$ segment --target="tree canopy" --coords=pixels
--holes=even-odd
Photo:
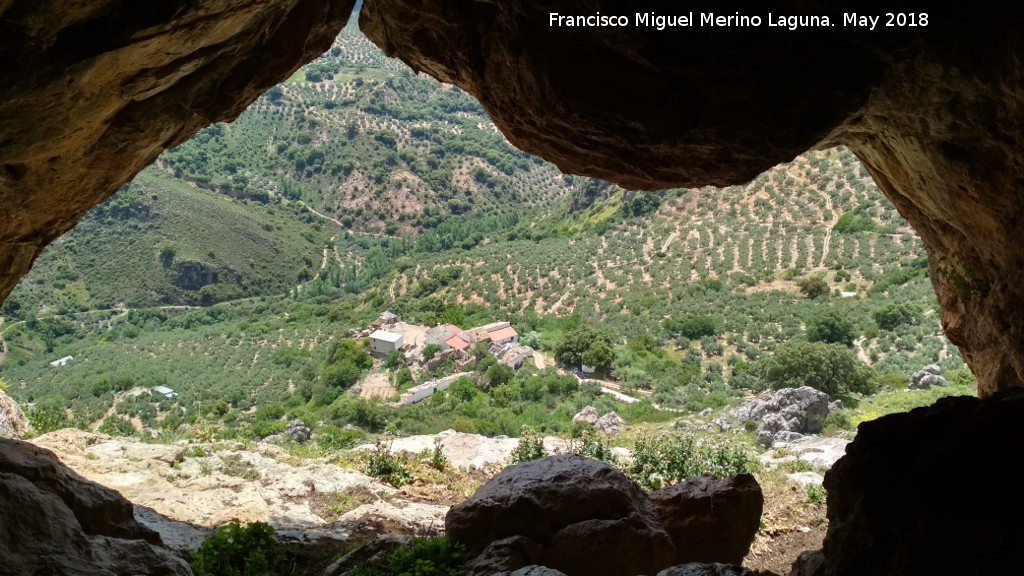
[[[601,342],[611,348],[611,338],[607,333],[591,325],[581,324],[580,326],[569,332],[565,336],[555,347],[555,359],[563,364],[576,365],[583,363],[583,355],[594,343]]]
[[[817,342],[789,342],[779,347],[773,356],[765,360],[761,372],[761,379],[773,389],[790,388],[809,386],[826,393],[832,398],[848,392],[871,393],[873,370],[857,358],[853,352],[840,344],[829,344]]]

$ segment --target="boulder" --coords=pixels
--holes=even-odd
[[[613,411],[600,417],[594,425],[598,431],[611,435],[616,435],[619,431],[619,427],[625,424],[625,420],[620,417]]]
[[[1024,431],[1024,392],[996,394],[982,401],[973,397],[946,397],[929,406],[863,423],[843,456],[826,475],[828,531],[824,540],[825,572],[831,576],[878,574],[928,575],[941,574],[1020,574],[1019,548],[1024,536],[1024,493],[1020,489],[1020,467],[1016,458]]]
[[[17,403],[2,390],[0,390],[0,438],[15,439],[19,438],[31,429],[31,424]]]
[[[297,443],[304,443],[310,439],[312,434],[312,430],[300,420],[292,420],[286,427],[282,435]]]
[[[596,426],[599,419],[598,411],[592,406],[587,406],[573,417],[572,421],[573,423],[580,422],[584,422]]]
[[[602,462],[573,454],[565,454],[523,463],[505,468],[467,500],[451,509],[445,519],[446,532],[452,538],[466,545],[474,566],[511,571],[535,563],[559,570],[570,576],[595,574],[632,576],[652,573],[671,564],[675,549],[646,493],[620,471]],[[494,574],[475,568],[470,574]]]
[[[659,518],[675,547],[674,563],[681,564],[693,562],[718,562],[741,564],[758,530],[764,501],[762,491],[756,480],[750,474],[741,474],[717,480],[711,475],[703,475],[670,487],[649,493]]]
[[[813,388],[805,386],[798,388],[786,388],[762,394],[759,398],[746,402],[729,413],[730,417],[734,418],[741,424],[751,420],[758,422],[757,443],[771,448],[776,442],[792,442],[799,437],[786,434],[777,435],[781,432],[801,434],[817,434],[821,432],[826,418],[832,407],[826,394]]]
[[[942,372],[939,366],[933,364],[924,367],[923,369],[913,374],[908,385],[908,389],[926,390],[934,386],[940,387],[944,387],[948,386],[946,379],[942,376]]]
[[[0,439],[0,532],[6,536],[0,542],[0,565],[5,575],[61,574],[65,575],[126,574],[145,576],[190,576],[191,572],[184,559],[162,546],[159,534],[135,521],[132,504],[113,491],[84,479],[67,468],[49,451],[26,443]]]

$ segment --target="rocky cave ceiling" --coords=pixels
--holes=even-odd
[[[839,25],[844,7],[827,1],[737,2],[731,9],[750,14],[829,14],[838,24],[824,29],[747,28],[692,28],[660,31],[645,27],[569,29],[549,26],[549,14],[633,14],[634,5],[608,1],[365,0],[359,24],[374,43],[416,69],[475,94],[513,144],[554,162],[565,171],[603,178],[636,190],[740,183],[810,148],[845,144],[855,152],[905,218],[917,229],[929,251],[930,274],[942,307],[942,325],[976,374],[982,395],[1023,384],[1024,373],[1024,249],[1021,145],[1024,108],[1021,36],[1016,27],[1024,8],[967,6],[942,13],[931,10],[927,27],[866,29]],[[348,19],[354,0],[166,0],[141,4],[115,0],[73,1],[0,0],[0,299],[6,296],[44,248],[161,153],[212,122],[234,119],[255,97],[325,50]],[[720,2],[688,2],[688,12],[713,12]]]

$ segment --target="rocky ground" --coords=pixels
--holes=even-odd
[[[436,470],[425,457],[420,462],[414,457],[414,482],[398,490],[360,472],[372,445],[361,446],[341,456],[301,458],[278,446],[260,443],[248,446],[237,442],[157,444],[70,429],[35,437],[31,443],[53,451],[65,464],[88,479],[114,489],[136,505],[136,518],[161,534],[170,546],[194,548],[215,528],[232,520],[269,522],[282,538],[316,547],[339,549],[373,538],[377,533],[428,534],[442,532],[449,507],[465,500],[502,468],[517,443],[516,439],[490,438],[448,431],[440,434],[393,439],[390,450],[421,454],[440,444],[448,462],[444,470]],[[799,552],[820,547],[825,530],[824,504],[808,504],[806,489],[786,473],[813,476],[841,454],[845,440],[812,438],[777,447],[761,456],[766,469],[757,475],[765,494],[763,523],[744,565],[785,575]],[[564,441],[551,437],[544,441],[549,452],[565,451]]]

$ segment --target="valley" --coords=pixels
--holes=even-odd
[[[509,463],[531,460],[539,444],[614,462],[647,490],[686,479],[634,464],[672,442],[690,442],[725,465],[687,472],[756,472],[772,503],[753,552],[775,559],[757,566],[780,571],[798,548],[820,546],[824,521],[820,474],[830,465],[785,458],[792,446],[777,433],[849,441],[860,423],[955,396],[977,396],[977,383],[943,332],[922,243],[846,147],[808,152],[739,186],[638,192],[570,174],[510,146],[473,97],[389,60],[350,23],[327,53],[263,96],[231,124],[216,124],[168,152],[46,250],[0,310],[0,388],[23,407],[37,437],[60,446],[101,482],[113,477],[131,493],[131,465],[88,462],[126,449],[168,454],[146,477],[146,489],[177,494],[229,487],[269,499],[239,514],[226,491],[216,514],[201,517],[204,504],[188,501],[189,520],[213,528],[237,517],[259,522],[281,515],[320,528],[362,506],[388,507],[396,489],[403,505],[424,505],[426,521],[402,526],[411,534],[437,518]],[[395,437],[441,434],[502,445],[501,458],[429,471],[430,449],[398,456],[414,477],[404,484],[377,468]],[[827,396],[827,413],[813,430],[762,430],[764,422],[734,418],[735,410],[777,390],[809,386]],[[356,469],[372,502],[317,501],[304,488],[268,477],[290,468],[334,475],[330,498],[341,498]],[[613,434],[579,419],[586,408],[622,424]],[[499,324],[454,344],[449,336],[431,345],[431,331],[448,326],[451,336]],[[379,352],[377,329],[403,336],[394,349]],[[788,474],[816,474],[816,488],[796,487]],[[146,502],[164,514],[181,504],[169,496]],[[942,380],[922,387],[925,366]],[[297,427],[310,433],[299,441],[289,435]]]

